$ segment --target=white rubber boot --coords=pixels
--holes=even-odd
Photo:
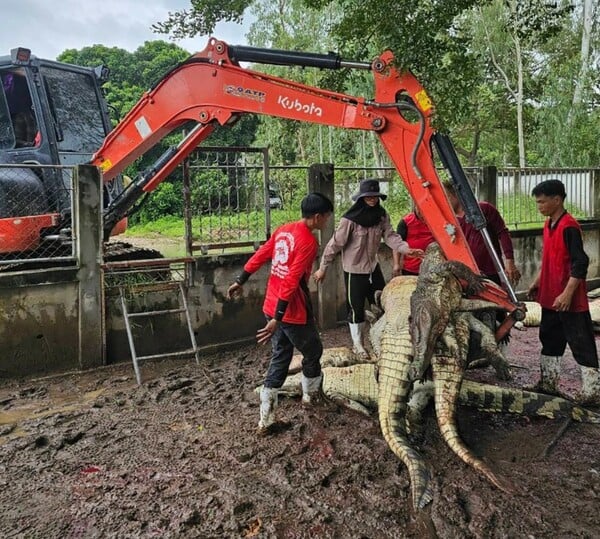
[[[558,385],[560,373],[560,365],[562,360],[562,356],[547,356],[542,354],[540,357],[540,370],[541,376],[539,381],[530,389],[548,394],[555,395],[559,395]]]
[[[582,385],[581,389],[575,400],[582,405],[600,406],[600,369],[591,367],[580,366],[581,371]]]
[[[301,378],[302,394],[302,404],[307,405],[314,404],[318,397],[320,393],[322,380],[322,374],[316,377],[308,378],[303,373]]]
[[[278,388],[268,388],[263,386],[260,393],[260,419],[258,425],[259,431],[265,432],[275,421],[275,412],[278,402]]]
[[[360,323],[349,323],[350,332],[353,343],[353,352],[359,359],[363,359],[368,360],[369,356],[363,345],[363,336],[365,328],[365,322]]]

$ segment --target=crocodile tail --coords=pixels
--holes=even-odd
[[[379,419],[382,433],[391,450],[406,466],[409,474],[413,504],[415,510],[421,509],[431,502],[433,495],[429,471],[422,456],[410,445],[406,431],[406,416],[408,397],[411,385],[408,379],[408,371],[410,364],[410,339],[406,339],[406,346],[399,348],[389,341],[394,341],[398,344],[397,339],[384,337],[382,345],[382,359],[379,366]],[[394,358],[391,362],[385,360]]]
[[[480,459],[474,456],[461,439],[458,432],[455,413],[462,380],[463,371],[452,358],[437,355],[432,360],[434,384],[435,389],[434,395],[436,414],[442,436],[448,445],[461,460],[481,473],[498,488],[508,493],[514,493],[515,488],[506,481],[500,478]]]
[[[379,421],[383,436],[393,453],[400,458],[407,468],[410,480],[413,505],[415,510],[424,508],[433,498],[433,493],[430,481],[431,477],[423,458],[410,444],[407,435],[405,425],[407,395],[401,395],[407,391],[400,389],[397,393],[388,387],[379,387],[389,396],[391,407],[382,406],[380,401],[379,412]]]
[[[489,412],[510,413],[531,416],[539,416],[552,419],[562,417],[570,417],[576,421],[595,424],[600,424],[600,414],[581,407],[572,401],[561,397],[514,388],[506,388],[467,380],[463,380],[459,399],[460,404],[475,407]]]
[[[381,304],[385,312],[385,320],[381,335],[378,383],[379,381],[379,393],[378,404],[380,425],[384,437],[389,446],[407,467],[411,483],[411,493],[415,510],[424,508],[433,498],[429,472],[421,455],[411,447],[407,438],[405,422],[409,390],[408,370],[411,363],[413,350],[409,332],[408,321],[410,309],[410,298],[417,284],[418,277],[412,276],[400,276],[391,280],[382,292]]]

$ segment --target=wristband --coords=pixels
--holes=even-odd
[[[247,282],[251,274],[252,273],[246,272],[248,271],[243,270],[241,274],[235,279],[235,283],[239,284],[237,285],[242,285],[246,282]]]
[[[274,319],[279,322],[281,322],[283,318],[289,302],[285,300],[279,299],[277,303]]]

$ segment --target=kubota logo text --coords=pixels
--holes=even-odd
[[[289,97],[280,95],[278,98],[277,103],[285,109],[294,110],[298,112],[302,112],[309,115],[322,116],[322,108],[316,105],[312,102],[309,104],[303,103],[297,99],[291,100]]]

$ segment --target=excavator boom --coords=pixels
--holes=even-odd
[[[230,46],[212,37],[206,48],[175,68],[141,98],[135,106],[107,137],[90,162],[102,170],[105,182],[112,179],[169,133],[192,120],[198,124],[179,145],[166,153],[160,160],[159,165],[128,193],[114,202],[113,217],[107,224],[112,227],[142,193],[151,191],[192,151],[211,133],[216,125],[225,126],[234,122],[241,114],[252,113],[343,128],[373,131],[378,136],[406,186],[414,202],[448,259],[461,261],[479,273],[477,266],[436,172],[432,144],[445,153],[442,159],[445,165],[449,159],[454,167],[461,168],[455,155],[448,155],[447,140],[438,138],[431,125],[433,106],[425,90],[411,73],[395,69],[393,53],[386,51],[371,63],[345,62],[331,53],[326,55]],[[241,67],[241,60],[284,65],[298,65],[334,69],[346,67],[372,70],[374,78],[375,97],[371,100],[317,88]],[[511,312],[515,311],[514,300],[502,289],[491,284],[480,296],[496,303]]]

